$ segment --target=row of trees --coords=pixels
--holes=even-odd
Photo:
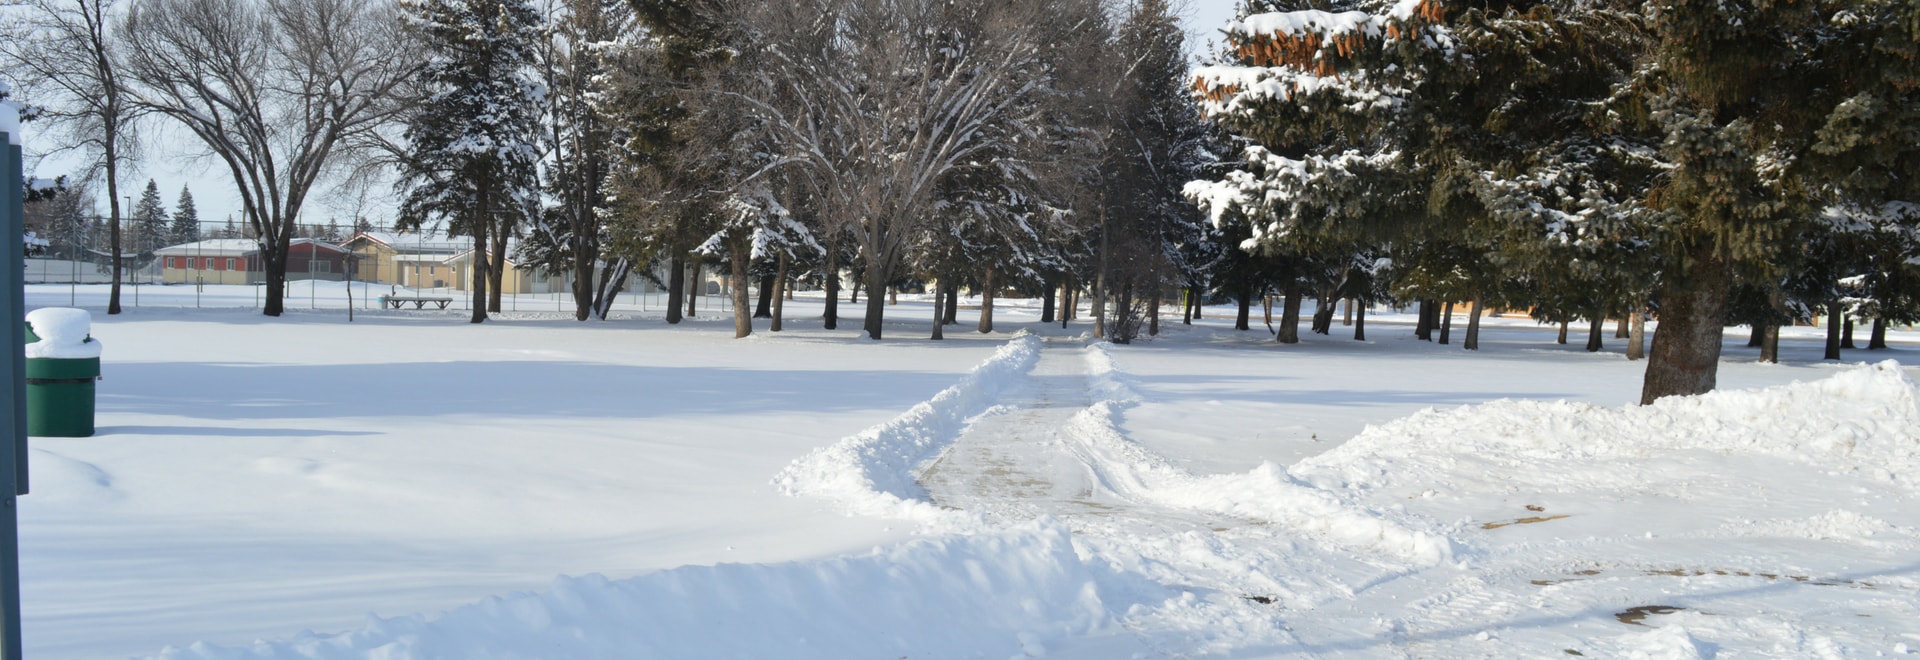
[[[942,294],[933,334],[952,321],[960,285],[985,293],[980,329],[992,328],[992,295],[1007,288],[1046,296],[1046,318],[1070,316],[1081,291],[1092,294],[1096,331],[1125,341],[1169,291],[1239,297],[1244,310],[1269,288],[1283,294],[1280,341],[1297,341],[1303,300],[1317,299],[1313,329],[1328,332],[1336,299],[1422,301],[1422,319],[1446,319],[1447,300],[1531,310],[1543,320],[1565,323],[1661,315],[1643,398],[1711,390],[1724,322],[1753,322],[1766,345],[1777,325],[1823,311],[1894,323],[1915,319],[1916,126],[1920,8],[1886,0],[1765,3],[1520,0],[1455,6],[1442,0],[1340,0],[1316,10],[1274,0],[1247,0],[1214,64],[1190,75],[1166,0],[1138,0],[1115,14],[1099,0],[795,0],[133,0],[121,10],[99,0],[32,0],[1,49],[37,77],[28,97],[101,165],[112,204],[115,168],[133,158],[132,130],[148,117],[184,128],[232,173],[248,225],[268,253],[266,314],[279,314],[286,245],[318,181],[371,182],[397,173],[402,225],[442,224],[476,246],[475,323],[497,308],[507,248],[518,238],[520,264],[574,272],[577,317],[600,315],[627,277],[663,270],[671,296],[685,291],[687,270],[717,259],[738,283],[759,279],[764,299],[800,280],[828,289],[827,327],[837,324],[840,272],[871,292],[923,284]],[[886,306],[869,294],[862,329],[880,339]],[[745,287],[736,287],[736,333],[753,331]]]
[[[1234,168],[1189,186],[1186,193],[1247,248],[1287,271],[1288,313],[1297,314],[1296,288],[1439,301],[1528,309],[1552,322],[1601,319],[1659,314],[1642,400],[1712,390],[1725,324],[1752,323],[1775,346],[1779,324],[1829,313],[1836,328],[1850,305],[1883,336],[1886,323],[1920,320],[1914,260],[1920,253],[1920,140],[1920,4],[1874,0],[1786,2],[1523,0],[1468,4],[1440,0],[1348,0],[1317,11],[1274,0],[1249,0],[1215,64],[1195,72],[1208,113],[1248,140]]]
[[[1181,34],[1164,0],[1139,1],[1117,25],[1099,0],[952,3],[935,0],[811,0],[789,3],[704,0],[691,2],[570,0],[539,8],[504,0],[411,0],[404,4],[429,52],[422,111],[407,126],[405,218],[443,220],[500,264],[510,235],[527,232],[522,262],[574,273],[577,316],[604,314],[611,294],[638,267],[663,261],[670,297],[684,292],[686,271],[705,259],[722,259],[736,282],[759,279],[765,300],[796,279],[812,279],[828,289],[827,327],[837,324],[839,273],[849,270],[869,292],[906,282],[931,283],[951,302],[964,282],[987,294],[981,329],[991,329],[991,295],[997,290],[1072,291],[1078,278],[1092,279],[1097,297],[1110,291],[1155,293],[1191,277],[1181,252],[1205,241],[1197,215],[1176,193],[1207,157],[1206,132],[1186,93]],[[885,305],[869,295],[862,329],[880,339]],[[746,287],[735,287],[737,335],[753,331]],[[475,322],[499,301],[476,285]],[[949,302],[932,325],[937,338],[956,306]],[[668,322],[679,321],[680,300],[670,298]]]
[[[25,94],[74,147],[93,155],[118,227],[118,174],[137,157],[137,129],[156,119],[192,135],[232,175],[248,229],[266,254],[266,314],[278,315],[286,249],[316,183],[398,180],[401,226],[435,223],[474,239],[487,281],[475,283],[475,322],[496,306],[509,241],[525,246],[520,263],[575,273],[577,316],[600,315],[625,279],[663,262],[676,295],[695,262],[720,258],[739,282],[757,278],[776,288],[803,277],[835,288],[846,270],[871,292],[902,283],[935,282],[951,300],[964,283],[988,292],[1013,288],[1069,294],[1091,284],[1096,298],[1145,299],[1197,277],[1192,256],[1206,240],[1196,214],[1176,191],[1208,157],[1206,132],[1188,97],[1181,34],[1164,0],[1142,0],[1115,17],[1101,0],[946,2],[939,0],[809,0],[789,4],[732,0],[130,0],[33,0],[10,14],[1,55],[22,67]],[[862,327],[880,338],[884,306],[869,304]]]

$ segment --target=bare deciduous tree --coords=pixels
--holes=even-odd
[[[121,26],[128,44],[126,66],[139,107],[174,119],[196,136],[232,176],[245,219],[261,243],[266,287],[264,314],[277,317],[282,311],[288,252],[299,214],[313,189],[355,144],[355,135],[372,131],[398,110],[392,95],[407,78],[413,58],[390,3],[372,0],[135,0]]]
[[[9,14],[0,33],[0,54],[25,100],[40,108],[40,120],[53,127],[58,140],[56,151],[77,150],[90,157],[83,179],[104,178],[109,210],[111,279],[107,314],[119,314],[122,277],[121,248],[121,198],[118,187],[119,170],[135,158],[137,149],[136,122],[142,111],[128,96],[119,57],[119,44],[111,29],[112,0],[31,0],[18,12]]]
[[[765,70],[768,85],[740,93],[758,95],[751,104],[764,113],[787,153],[802,165],[826,222],[820,236],[846,229],[855,238],[866,266],[865,283],[869,291],[881,292],[900,274],[912,244],[923,238],[942,179],[1022,130],[997,128],[1026,118],[1040,79],[1034,26],[1045,3],[950,3],[931,0],[815,0],[801,3],[764,3],[765,10],[782,14],[751,22],[766,30],[773,49]],[[881,339],[885,300],[879,296],[868,297],[864,328],[870,338]]]

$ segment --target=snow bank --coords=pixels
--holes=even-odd
[[[102,343],[90,338],[91,316],[87,311],[73,308],[41,308],[28,313],[25,320],[41,340],[25,345],[25,358],[81,359],[102,357]]]
[[[1064,524],[1043,522],[1000,533],[921,540],[857,556],[810,562],[684,567],[616,581],[596,575],[560,578],[545,593],[497,596],[432,617],[374,618],[360,631],[328,635],[308,633],[289,639],[227,649],[202,643],[161,652],[166,659],[317,658],[772,658],[1016,657],[1045,655],[1048,645],[1064,639],[1120,632],[1099,592],[1100,575],[1077,556]]]
[[[1423,565],[1435,565],[1451,559],[1454,547],[1446,537],[1412,529],[1298,480],[1270,462],[1244,474],[1196,476],[1128,440],[1119,428],[1121,413],[1140,399],[1129,379],[1116,368],[1105,343],[1090,345],[1086,354],[1096,403],[1074,417],[1067,432],[1084,461],[1094,468],[1102,485],[1127,498],[1182,509],[1210,512],[1275,523],[1350,548],[1380,552]]]
[[[915,478],[916,468],[936,456],[962,433],[969,419],[990,409],[999,393],[1032,369],[1039,356],[1042,340],[1023,331],[957,383],[897,417],[795,460],[772,480],[775,487],[789,496],[808,495],[834,500],[846,507],[850,514],[898,518],[930,522],[943,516],[943,511],[932,504]]]
[[[1648,406],[1602,407],[1584,403],[1504,400],[1442,411],[1431,409],[1366,430],[1344,445],[1296,465],[1291,472],[1323,486],[1377,487],[1420,477],[1408,463],[1443,464],[1463,455],[1504,462],[1542,464],[1575,460],[1652,458],[1683,451],[1765,455],[1803,462],[1817,470],[1858,475],[1920,489],[1920,393],[1895,361],[1846,370],[1826,379],[1753,390],[1719,391],[1691,397],[1668,397]]]

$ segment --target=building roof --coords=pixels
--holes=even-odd
[[[161,256],[243,256],[255,253],[260,251],[260,243],[254,239],[212,239],[170,246],[155,250],[153,254]],[[312,243],[317,248],[346,253],[346,248],[315,239],[301,238],[289,240],[289,247]]]
[[[450,254],[472,248],[472,239],[450,237],[437,231],[405,233],[375,231],[371,232],[360,232],[343,243],[351,244],[357,241],[367,241],[385,245],[397,251],[405,253],[431,253]]]
[[[212,239],[170,246],[155,250],[153,254],[165,256],[242,256],[258,252],[260,248],[258,241],[251,239]]]

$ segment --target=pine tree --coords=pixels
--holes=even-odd
[[[200,240],[199,220],[196,206],[188,188],[183,186],[174,211],[169,232],[169,239],[172,244],[179,244],[190,243]]]
[[[1645,57],[1647,76],[1639,95],[1664,137],[1662,154],[1670,163],[1654,196],[1665,215],[1666,247],[1674,266],[1663,280],[1660,330],[1655,336],[1642,401],[1714,389],[1725,315],[1736,278],[1767,281],[1787,254],[1804,250],[1810,224],[1848,215],[1820,212],[1833,207],[1865,210],[1900,225],[1914,220],[1892,210],[1920,199],[1920,185],[1911,174],[1920,163],[1920,146],[1909,133],[1920,118],[1920,5],[1855,0],[1797,3],[1718,3],[1711,0],[1657,0],[1646,5],[1654,41]]]
[[[156,182],[150,179],[142,194],[135,203],[131,217],[133,235],[130,248],[131,253],[137,255],[141,263],[148,259],[153,251],[167,246],[170,235],[168,217]]]
[[[498,308],[506,239],[538,206],[536,133],[542,85],[532,76],[533,50],[541,20],[523,0],[402,0],[410,25],[425,47],[422,82],[428,92],[409,121],[405,133],[409,155],[402,176],[403,200],[400,223],[415,229],[430,220],[445,220],[450,234],[473,237],[473,323],[485,322],[488,310]]]

